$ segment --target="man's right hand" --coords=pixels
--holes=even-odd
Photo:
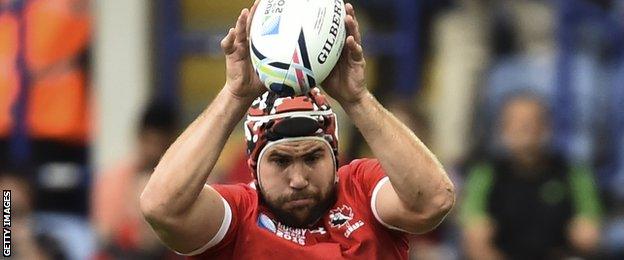
[[[228,33],[220,43],[226,57],[226,83],[225,87],[236,98],[247,100],[252,100],[267,90],[255,72],[250,59],[249,40],[249,36],[251,24],[251,20],[258,4],[259,0],[256,0],[250,11],[246,8],[242,10],[237,20],[235,28],[229,29]]]

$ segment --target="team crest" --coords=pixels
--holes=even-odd
[[[346,227],[344,234],[344,236],[348,238],[353,232],[365,224],[361,219],[352,224],[351,222],[353,221],[354,215],[352,208],[343,204],[343,206],[330,210],[329,223],[332,228],[340,229]]]
[[[351,208],[345,205],[342,205],[344,206],[331,210],[330,211],[330,215],[329,215],[331,227],[336,228],[340,228],[344,226],[345,225],[349,224],[349,221],[353,219],[353,213]]]

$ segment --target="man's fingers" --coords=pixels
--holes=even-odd
[[[246,8],[242,10],[240,15],[237,21],[236,28],[236,42],[243,42],[247,41],[247,39],[246,22],[249,14],[249,10]]]
[[[361,36],[359,30],[358,24],[357,23],[352,16],[348,15],[347,15],[345,19],[345,22],[348,34],[349,35],[353,36],[355,41],[359,44],[361,44]]]
[[[259,3],[259,0],[255,0],[255,1],[250,10],[246,20],[246,33],[249,38],[251,28],[251,24],[253,16],[254,15],[256,10]]]
[[[354,16],[355,12],[354,14],[354,9],[352,5],[349,3],[347,3],[345,4],[346,12],[349,16],[350,15]]]
[[[236,29],[230,28],[226,36],[222,39],[221,43],[221,47],[226,55],[228,55],[234,52],[235,48],[234,47],[234,40],[235,36],[234,35],[234,30]]]
[[[359,29],[359,23],[355,14],[355,10],[353,6],[349,3],[348,2],[345,6],[347,15],[345,18],[345,22],[347,23],[347,28],[351,36],[352,35],[353,35],[357,43],[361,44],[361,37]]]
[[[355,27],[355,31],[354,35],[355,39],[358,44],[361,44],[362,42],[361,34],[358,20],[357,19],[355,16],[352,16],[352,17],[354,21]]]
[[[350,35],[351,36],[348,36],[346,40],[347,46],[349,50],[350,59],[354,61],[358,62],[362,61],[364,57],[363,54],[363,50],[362,46],[358,43],[356,41],[354,37]]]
[[[355,8],[349,3],[347,3],[346,6],[347,14],[352,16],[358,26],[359,26],[358,20],[355,12]]]

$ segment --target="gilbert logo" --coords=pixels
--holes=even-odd
[[[7,257],[11,256],[11,199],[11,190],[3,190],[3,257]]]
[[[343,204],[343,206],[330,210],[329,221],[330,227],[340,229],[346,226],[346,230],[343,235],[348,238],[352,233],[359,228],[365,224],[362,220],[359,220],[353,224],[349,223],[354,219],[354,214],[351,207],[347,206]]]

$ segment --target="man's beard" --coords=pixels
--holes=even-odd
[[[289,227],[296,228],[308,228],[317,222],[329,209],[335,202],[336,198],[335,190],[337,185],[332,184],[331,188],[327,194],[317,193],[319,194],[311,194],[308,192],[302,192],[283,197],[278,198],[275,202],[267,200],[263,193],[264,192],[259,192],[261,196],[267,206],[275,216],[279,222]],[[296,210],[296,207],[290,210],[286,210],[282,208],[287,202],[299,199],[303,199],[305,198],[312,198],[315,203],[311,208],[307,210],[308,214],[304,219],[300,219],[292,213],[290,211]]]

